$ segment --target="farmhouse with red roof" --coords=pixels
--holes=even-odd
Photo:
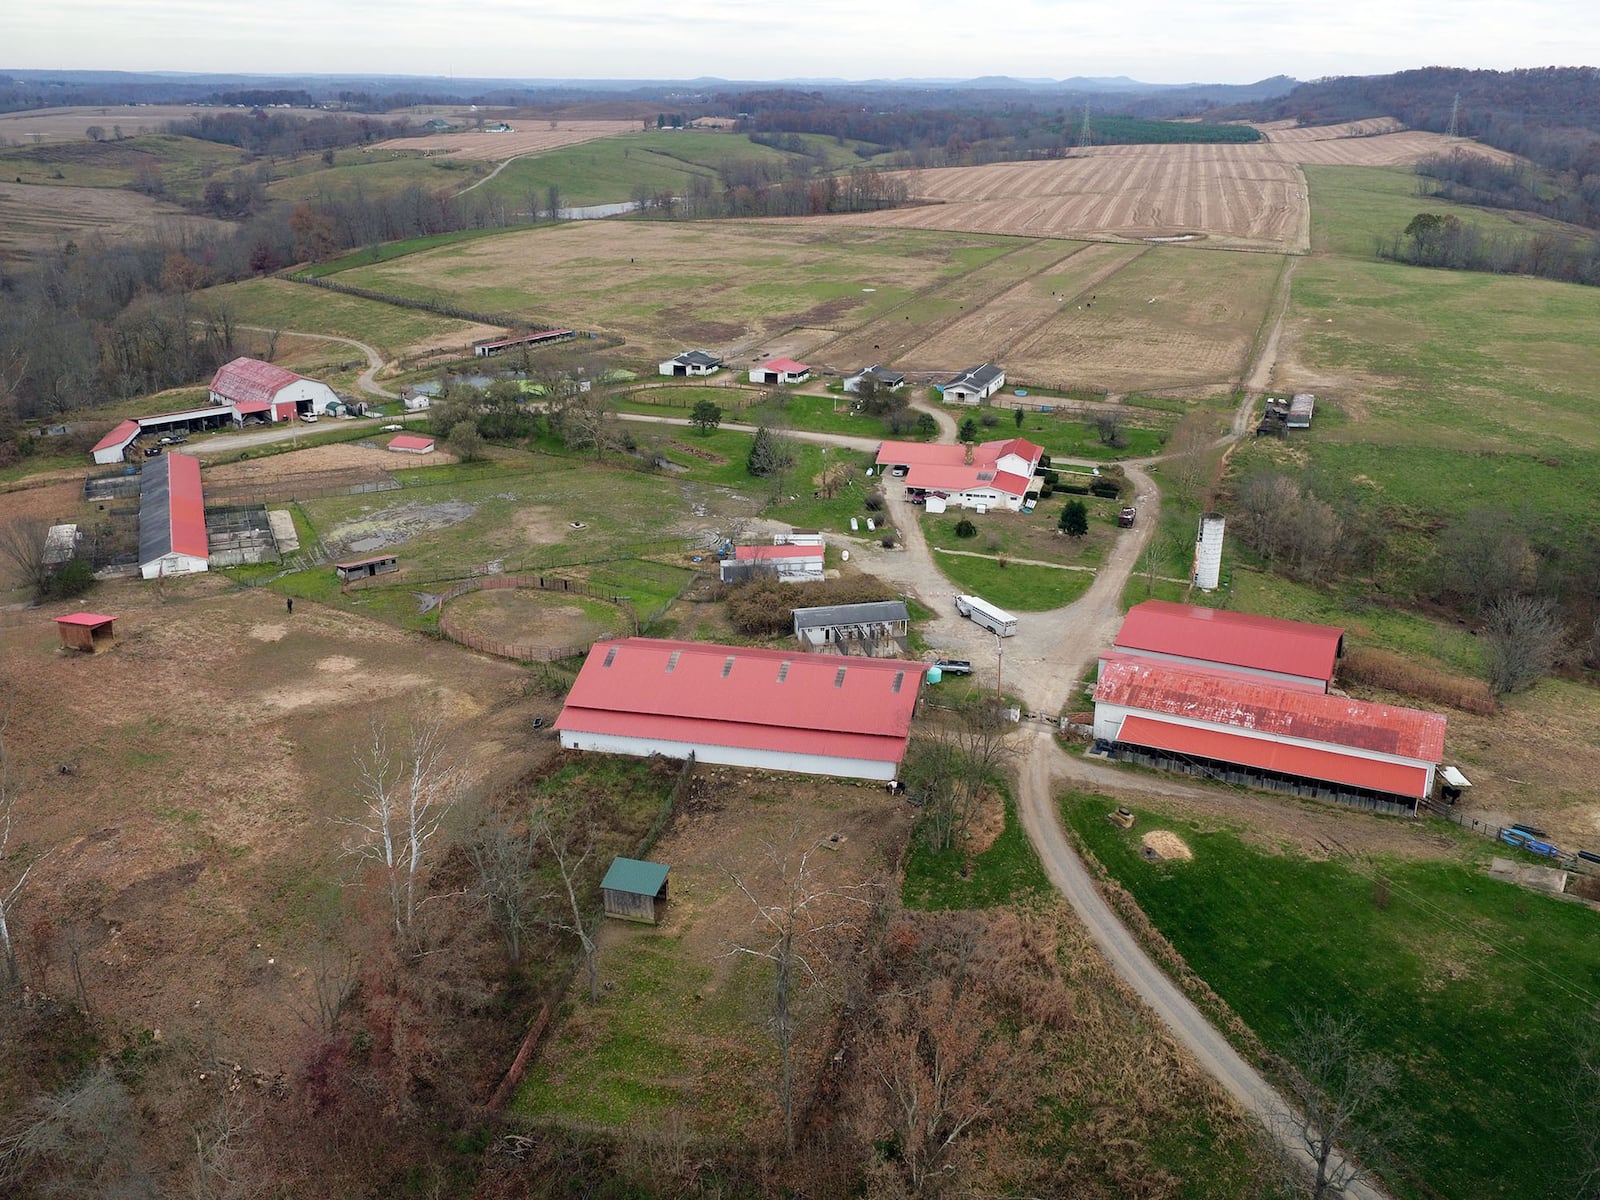
[[[801,652],[636,638],[593,645],[555,724],[565,748],[643,756],[659,754],[682,759],[692,752],[700,762],[832,776],[889,781],[894,778],[905,751],[925,665],[907,661],[808,655]]]
[[[233,406],[240,417],[260,416],[272,422],[288,419],[299,413],[328,411],[328,404],[338,402],[337,396],[329,385],[267,362],[247,357],[239,357],[217,369],[209,388],[209,398],[212,405]]]
[[[808,379],[811,368],[807,365],[788,358],[776,358],[751,368],[748,374],[749,381],[753,383],[774,385],[795,384],[801,383]]]
[[[1034,481],[1043,453],[1042,448],[1020,437],[980,443],[969,451],[963,445],[889,442],[881,443],[875,462],[890,476],[902,481],[912,496],[935,496],[963,508],[995,508],[1020,509],[1029,494],[1037,493],[1043,485]]]
[[[1114,643],[1117,651],[1167,663],[1173,666],[1218,666],[1287,685],[1309,687],[1325,693],[1329,689],[1343,645],[1344,632],[1341,628],[1157,600],[1148,600],[1135,605],[1127,615]]]

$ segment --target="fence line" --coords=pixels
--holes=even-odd
[[[1463,828],[1511,848],[1509,843],[1503,843],[1501,835],[1513,827],[1461,814],[1447,805],[1424,799],[1419,804],[1419,811],[1447,820]],[[1600,874],[1600,865],[1581,859],[1574,854],[1557,849],[1557,853],[1548,860],[1568,871],[1588,875]]]
[[[463,581],[442,593],[438,599],[440,632],[451,640],[475,650],[514,660],[533,662],[552,662],[585,654],[598,638],[581,644],[559,647],[545,647],[507,643],[470,632],[450,621],[446,606],[450,601],[475,591],[524,588],[546,591],[572,593],[613,604],[623,610],[636,632],[638,628],[638,618],[630,598],[609,593],[578,581],[555,577],[512,575],[491,575]]]

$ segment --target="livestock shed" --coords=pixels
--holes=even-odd
[[[697,762],[881,781],[897,778],[926,665],[908,661],[825,657],[787,651],[641,638],[596,643],[590,650],[555,724],[564,748],[642,756],[656,754],[682,759],[693,753]]]
[[[45,538],[41,562],[45,567],[59,567],[70,561],[76,554],[84,536],[75,523],[51,525],[48,529]]]
[[[241,415],[259,415],[273,422],[288,419],[299,413],[325,411],[328,403],[338,399],[330,385],[261,360],[242,356],[225,364],[217,370],[209,386],[209,398],[212,405],[234,406]]]
[[[684,377],[707,376],[716,372],[722,365],[722,359],[704,350],[684,351],[671,359],[658,363],[658,373],[663,376],[674,377]]]
[[[735,547],[731,558],[723,560],[720,565],[720,581],[724,583],[738,582],[764,574],[774,575],[781,582],[801,583],[821,581],[824,577],[825,548],[820,545],[776,544]]]
[[[1315,399],[1312,393],[1295,393],[1292,398],[1288,409],[1286,423],[1289,428],[1309,428],[1313,418]]]
[[[601,882],[604,911],[607,916],[651,924],[658,923],[657,905],[665,903],[668,898],[668,865],[620,857],[615,858]]]
[[[1217,667],[1304,690],[1328,692],[1343,648],[1344,632],[1341,628],[1165,601],[1147,600],[1130,609],[1114,642],[1115,650],[1123,655],[1162,661],[1174,666]]]
[[[748,374],[749,381],[753,383],[775,385],[797,384],[808,380],[811,368],[807,365],[787,358],[776,358],[751,368]]]
[[[960,403],[968,405],[975,405],[995,394],[1004,387],[1006,379],[1003,369],[991,363],[985,363],[963,371],[940,387],[941,397],[947,403]]]
[[[341,582],[345,582],[372,577],[378,574],[399,571],[398,555],[380,555],[363,559],[335,564],[336,573]]]
[[[575,331],[568,329],[551,329],[518,334],[476,342],[473,346],[475,357],[493,357],[508,351],[523,348],[534,348],[573,340],[577,336]]]
[[[792,611],[794,635],[803,647],[871,654],[876,647],[899,651],[908,633],[909,613],[903,600],[797,608]]]
[[[387,444],[386,448],[392,451],[416,454],[425,454],[432,453],[435,449],[436,443],[434,438],[420,435],[400,434],[393,437]]]
[[[114,616],[81,612],[55,618],[63,648],[93,653],[97,648],[97,643],[110,643],[114,638]]]
[[[150,461],[144,468],[140,493],[139,520],[139,562],[142,578],[153,579],[170,575],[198,573],[209,571],[209,545],[198,459],[183,454],[171,453]]]
[[[1114,747],[1119,758],[1223,781],[1341,802],[1392,814],[1414,815],[1419,801],[1430,794],[1443,753],[1446,721],[1440,714],[1307,691],[1220,669],[1186,667],[1118,655],[1103,662],[1094,695],[1094,735],[1098,742]]]

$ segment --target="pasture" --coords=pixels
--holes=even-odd
[[[1450,837],[1433,857],[1401,858],[1391,853],[1304,852],[1266,845],[1226,816],[1182,817],[1140,802],[1132,832],[1106,822],[1107,798],[1067,794],[1061,808],[1072,829],[1197,973],[1258,1035],[1269,1051],[1296,1060],[1291,1012],[1310,1006],[1359,1019],[1366,1049],[1387,1055],[1399,1070],[1395,1104],[1415,1117],[1418,1133],[1398,1148],[1403,1170],[1385,1181],[1401,1196],[1541,1197],[1560,1193],[1572,1161],[1562,1089],[1576,1068],[1568,1035],[1600,1000],[1600,944],[1593,935],[1594,912],[1485,877],[1487,841],[1450,854]],[[1194,852],[1191,862],[1146,863],[1137,853],[1140,837],[1154,828],[1174,830]],[[1350,816],[1346,823],[1367,826],[1381,835],[1382,818]]]
[[[481,115],[491,124],[503,122],[512,126],[512,132],[493,133],[474,128],[395,139],[373,144],[371,151],[376,154],[394,150],[448,155],[455,158],[497,162],[524,155],[535,154],[640,129],[640,122],[617,120],[579,120],[567,118],[516,118],[502,112],[494,114],[473,114],[467,120],[474,122]],[[454,114],[454,119],[461,120],[460,114]]]
[[[212,107],[180,105],[107,105],[33,109],[0,114],[0,144],[32,145],[87,140],[89,127],[99,126],[108,138],[115,137],[117,128],[127,137],[158,133],[168,123],[216,113]]]
[[[111,239],[148,236],[166,228],[176,227],[201,232],[220,232],[230,226],[215,219],[191,215],[174,204],[116,188],[17,183],[0,176],[0,259],[24,257],[97,234]]]

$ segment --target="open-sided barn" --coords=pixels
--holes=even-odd
[[[908,661],[827,657],[794,652],[630,637],[592,646],[556,723],[563,746],[572,749],[682,758],[693,752],[699,762],[884,781],[893,779],[904,754],[925,665]]]

